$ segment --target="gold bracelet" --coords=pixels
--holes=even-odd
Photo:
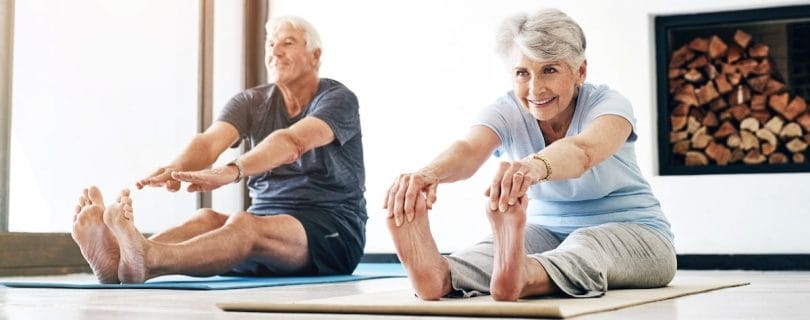
[[[550,161],[546,158],[538,154],[532,154],[532,159],[540,160],[544,163],[546,170],[547,171],[546,176],[538,180],[536,183],[547,181],[551,178],[552,170]]]

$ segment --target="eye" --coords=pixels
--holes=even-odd
[[[268,41],[267,40],[266,45],[269,48],[273,48],[274,46],[274,42],[270,41]]]
[[[545,74],[557,73],[557,69],[553,67],[545,67],[544,66],[543,71]]]
[[[529,76],[529,73],[525,70],[516,70],[515,72],[515,76],[518,77],[525,77]]]

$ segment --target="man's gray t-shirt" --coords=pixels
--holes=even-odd
[[[322,78],[315,96],[299,115],[292,117],[288,115],[281,92],[273,83],[249,89],[233,97],[224,109],[218,120],[232,124],[239,131],[240,139],[246,139],[253,148],[275,130],[287,128],[304,118],[310,116],[318,118],[328,124],[336,139],[329,144],[307,151],[294,162],[282,165],[266,173],[250,177],[248,181],[252,203],[249,211],[256,214],[272,214],[290,212],[331,212],[347,216],[360,217],[364,222],[366,218],[365,183],[361,129],[358,102],[355,94],[338,81]]]

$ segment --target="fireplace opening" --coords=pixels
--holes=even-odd
[[[655,17],[659,173],[663,175],[786,172],[810,172],[810,110],[807,105],[810,98],[810,5],[725,12]]]

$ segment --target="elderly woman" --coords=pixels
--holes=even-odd
[[[489,293],[497,300],[515,300],[523,297],[563,293],[575,297],[601,296],[610,288],[648,288],[666,286],[674,276],[676,264],[672,232],[656,198],[641,173],[635,157],[634,144],[637,138],[632,107],[626,98],[605,86],[586,83],[585,37],[579,25],[560,10],[548,9],[529,14],[520,14],[505,20],[497,35],[497,48],[512,75],[514,89],[482,111],[465,138],[456,142],[420,171],[401,175],[388,190],[385,205],[389,214],[388,224],[399,256],[419,297],[430,300],[448,296],[470,296]],[[436,185],[465,179],[473,175],[493,152],[496,157],[506,153],[512,160],[503,162],[485,192],[488,198],[486,211],[494,234],[468,249],[446,256],[440,255],[429,229],[427,211],[436,200]]]

